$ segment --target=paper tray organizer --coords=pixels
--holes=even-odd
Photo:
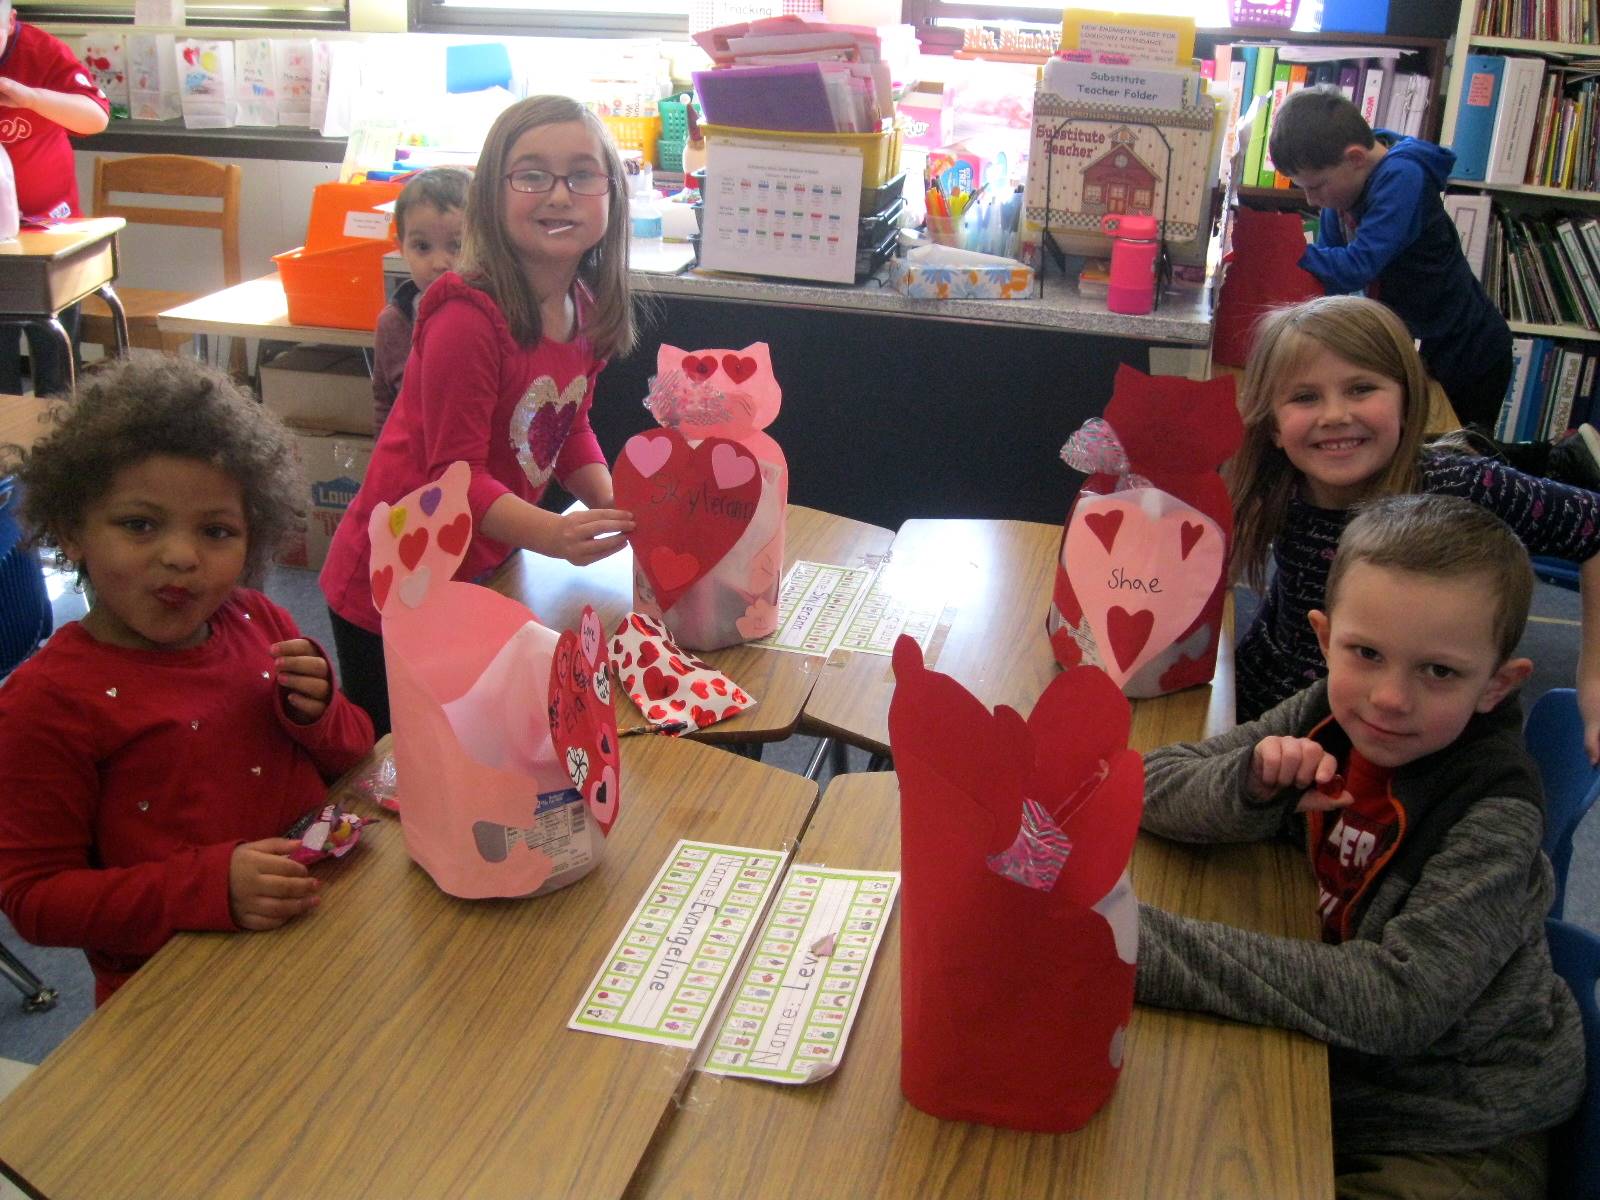
[[[860,283],[873,275],[892,255],[898,240],[899,219],[905,208],[905,201],[897,196],[888,207],[861,218],[858,227],[855,267],[855,282]],[[703,233],[704,207],[697,203],[695,210],[698,229]],[[701,238],[699,233],[691,239],[697,265],[699,261]],[[902,174],[896,182],[903,181]]]

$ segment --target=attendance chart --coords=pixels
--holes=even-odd
[[[709,148],[700,263],[704,268],[846,283],[854,282],[863,159],[859,154],[811,153],[787,147],[713,143]]]

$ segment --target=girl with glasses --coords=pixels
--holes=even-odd
[[[337,529],[320,580],[331,614],[345,691],[371,714],[380,736],[390,725],[379,617],[370,595],[368,519],[377,502],[393,502],[463,459],[473,470],[468,496],[475,533],[456,577],[473,580],[520,547],[585,566],[622,548],[633,525],[630,513],[614,509],[611,475],[587,417],[596,379],[608,358],[629,352],[636,341],[627,271],[628,213],[618,191],[623,165],[601,121],[570,98],[538,95],[502,112],[487,136],[468,195],[464,241],[458,270],[436,280],[419,301],[412,350],[400,392],[375,448],[364,482]],[[563,516],[537,507],[552,475],[588,509]]]

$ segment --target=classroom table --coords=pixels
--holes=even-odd
[[[117,236],[127,223],[120,217],[81,218],[57,223],[41,229],[23,229],[15,239],[0,243],[0,325],[47,327],[64,348],[69,390],[76,384],[72,339],[58,318],[60,313],[93,293],[100,295],[111,309],[118,353],[127,354],[128,334],[124,309],[111,285],[118,272]]]
[[[958,679],[986,706],[1009,705],[1025,715],[1059,670],[1044,628],[1053,590],[1062,527],[1029,522],[976,520],[910,520],[897,532],[881,577],[881,586],[920,601],[940,596],[946,606],[924,656],[928,667]],[[839,651],[821,672],[805,704],[801,725],[804,730],[836,738],[879,755],[889,754],[887,718],[894,681],[889,657]],[[1217,672],[1210,686],[1190,689],[1140,706],[1142,720],[1156,723],[1149,746],[1208,736],[1233,724],[1231,600],[1224,617]]]
[[[301,342],[370,348],[374,343],[374,331],[295,325],[289,321],[286,298],[280,276],[273,273],[229,287],[158,314],[157,323],[162,332],[189,333],[200,339],[214,336]]]
[[[49,401],[29,395],[23,396],[0,394],[0,446],[11,444],[27,448],[48,432],[50,427],[42,420],[49,406]]]
[[[873,1197],[912,1200],[933,1196],[1066,1200],[1074,1198],[1270,1197],[1274,1200],[1329,1200],[1334,1193],[1326,1048],[1302,1035],[1193,1014],[1135,1006],[1126,1041],[1124,1071],[1108,1104],[1078,1132],[1051,1136],[938,1120],[912,1107],[900,1094],[899,917],[889,924],[838,1071],[810,1086],[787,1086],[695,1074],[679,1109],[652,1146],[629,1191],[630,1200],[658,1197]],[[1286,936],[1315,936],[1314,895],[1310,874],[1294,850],[1274,845],[1191,847],[1141,834],[1133,857],[1133,884],[1139,899],[1186,914]],[[897,869],[900,855],[897,780],[892,773],[839,775],[829,785],[794,860],[853,869]],[[1136,702],[1132,744],[1145,749],[1166,733],[1148,717],[1151,704]]]
[[[721,744],[765,742],[784,739],[795,731],[808,696],[824,671],[823,658],[739,645],[703,654],[704,658],[757,698],[757,705],[694,735],[697,740]],[[524,551],[514,555],[487,582],[489,586],[527,605],[551,628],[574,627],[585,603],[593,605],[609,630],[632,608],[632,554],[626,549],[586,568]],[[798,505],[789,505],[785,542],[785,572],[797,559],[854,566],[876,564],[888,550],[894,535],[888,530]],[[620,728],[643,725],[643,716],[618,688],[616,701]]]
[[[320,910],[271,934],[180,934],[0,1105],[0,1162],[9,1176],[51,1200],[397,1197],[615,1197],[622,1193],[659,1123],[669,1118],[690,1065],[689,1051],[568,1030],[567,1020],[655,872],[680,837],[774,849],[792,846],[815,804],[817,787],[799,776],[688,741],[648,737],[623,739],[622,809],[600,865],[587,879],[539,900],[462,901],[444,895],[408,857],[395,822],[377,825],[348,859],[313,868],[325,884]]]

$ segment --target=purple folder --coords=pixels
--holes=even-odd
[[[693,78],[707,123],[743,128],[800,132],[834,132],[837,127],[829,101],[821,63],[806,62],[789,65],[745,66],[695,72]]]

